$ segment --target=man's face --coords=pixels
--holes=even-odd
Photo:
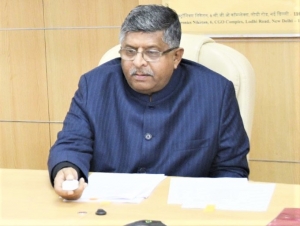
[[[158,61],[152,62],[148,62],[144,60],[141,53],[138,53],[133,61],[127,60],[122,60],[122,69],[126,79],[131,88],[136,91],[141,93],[150,95],[155,92],[159,91],[165,87],[169,81],[173,73],[173,70],[176,69],[181,59],[183,53],[183,49],[179,48],[169,52],[161,56]],[[140,52],[147,50],[157,50],[161,52],[170,48],[162,39],[163,35],[163,31],[158,31],[150,33],[138,32],[133,32],[127,33],[124,40],[121,44],[122,48],[130,48]]]

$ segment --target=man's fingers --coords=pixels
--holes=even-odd
[[[80,178],[79,183],[79,185],[77,189],[72,191],[63,191],[66,193],[62,194],[61,193],[61,197],[68,200],[75,200],[81,197],[82,194],[84,189],[86,188],[87,184],[84,180],[84,178]]]
[[[82,187],[83,185],[83,189],[86,188],[87,184],[84,179],[85,178],[80,178],[79,183],[79,187]]]
[[[62,185],[65,180],[77,180],[78,178],[77,171],[74,169],[70,167],[66,167],[68,168],[64,168],[60,170],[59,170],[55,178],[54,179],[54,186],[55,192],[59,195],[63,197],[66,196],[73,196],[75,192],[73,191],[66,191],[62,190]]]
[[[66,167],[68,168],[64,168],[60,170],[63,172],[65,180],[72,180],[76,179],[77,180],[78,178],[77,171],[74,169],[70,167]]]
[[[78,175],[76,170],[70,167],[69,167],[59,170],[54,180],[54,188],[56,193],[63,198],[69,200],[75,200],[81,197],[82,194],[84,189],[86,188],[87,184],[84,180],[84,178],[80,178],[78,186],[78,188],[74,190],[63,190],[62,187],[63,182],[67,180],[76,180],[78,179]]]

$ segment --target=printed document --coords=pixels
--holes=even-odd
[[[208,206],[213,206],[217,209],[221,210],[240,211],[266,211],[268,207],[274,191],[275,185],[274,183],[262,183],[248,182],[247,178],[171,178],[168,200],[168,204],[181,204],[183,208],[205,208]]]
[[[89,177],[89,182],[80,199],[72,201],[75,202],[118,202],[139,203],[143,200],[149,197],[154,189],[166,176],[162,174],[137,174],[115,173],[92,173]]]

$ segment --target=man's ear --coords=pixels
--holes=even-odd
[[[178,66],[183,56],[184,50],[183,48],[179,48],[175,50],[174,55],[174,68],[175,70]]]

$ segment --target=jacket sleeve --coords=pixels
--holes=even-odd
[[[249,141],[248,137],[244,128],[243,122],[241,117],[235,92],[232,82],[228,82],[225,88],[221,108],[221,116],[219,128],[219,149],[217,154],[214,160],[210,173],[210,177],[248,177],[249,173],[248,161],[247,160],[247,155],[249,151]]]
[[[88,115],[87,108],[87,94],[88,90],[86,78],[84,75],[80,79],[78,88],[73,98],[68,112],[64,121],[62,130],[58,134],[57,140],[50,150],[48,161],[48,167],[50,178],[54,167],[58,164],[62,162],[69,162],[77,166],[82,172],[84,177],[87,178],[90,166],[90,161],[92,157],[93,153],[93,144],[94,136],[93,132]]]

